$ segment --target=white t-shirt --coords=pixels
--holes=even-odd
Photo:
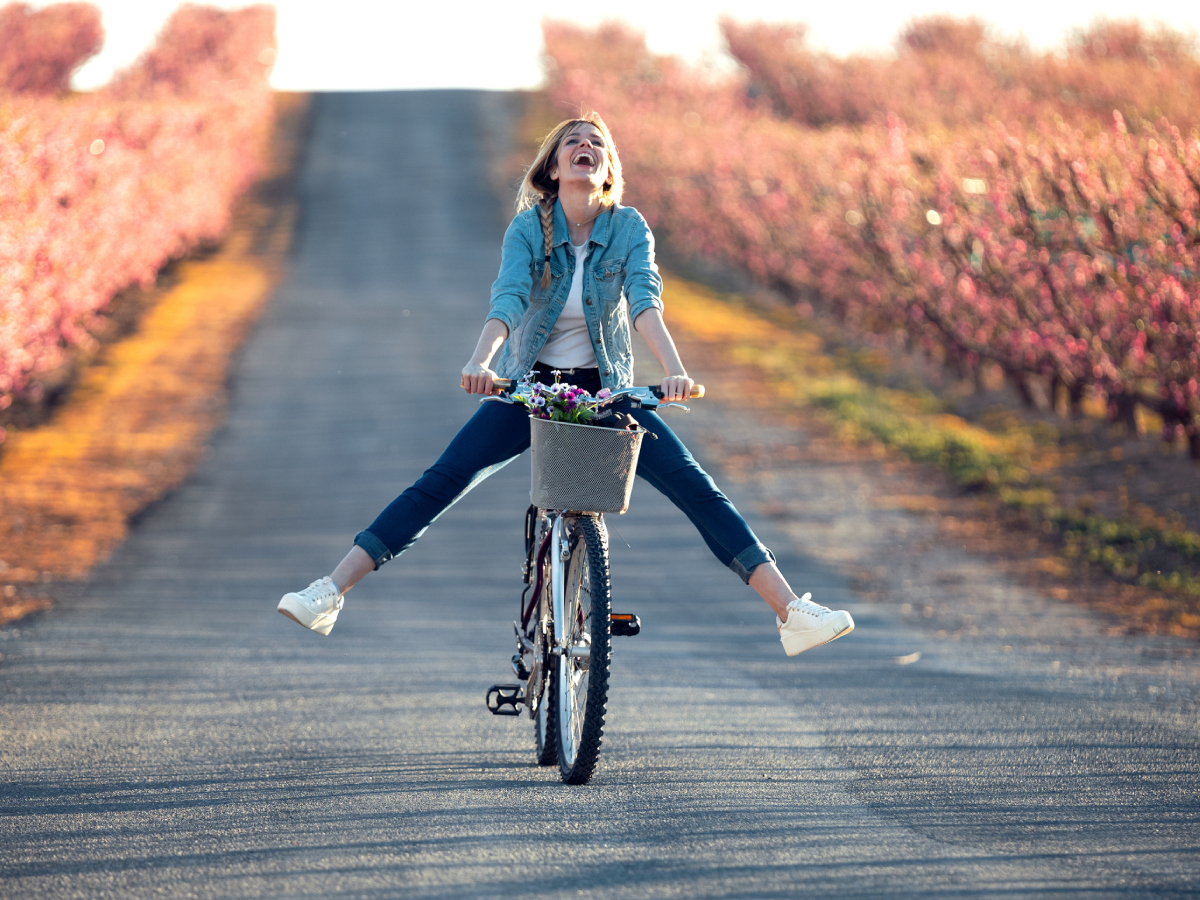
[[[575,255],[575,266],[573,278],[566,303],[539,356],[539,361],[557,368],[589,368],[598,366],[584,314],[583,301],[583,286],[584,264],[588,244],[586,240],[582,246],[570,245]]]

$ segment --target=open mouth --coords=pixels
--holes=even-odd
[[[572,162],[576,165],[589,166],[594,166],[596,162],[595,156],[590,152],[585,150],[576,155]]]

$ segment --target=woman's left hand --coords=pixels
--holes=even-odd
[[[691,378],[685,375],[664,376],[660,384],[664,402],[682,401],[688,399],[692,388],[695,383]]]

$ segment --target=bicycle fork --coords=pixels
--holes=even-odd
[[[569,542],[564,534],[563,522],[565,517],[560,515],[554,518],[550,539],[551,565],[551,611],[553,627],[553,643],[551,649],[553,655],[562,655],[571,648],[565,648],[564,625],[564,600],[563,563],[570,558]]]

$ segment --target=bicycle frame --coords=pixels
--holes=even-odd
[[[485,695],[489,711],[498,715],[519,715],[522,705],[535,722],[538,764],[551,765],[557,760],[563,782],[580,785],[588,780],[595,766],[603,732],[611,659],[611,637],[637,635],[642,627],[636,614],[613,614],[607,536],[603,513],[530,507],[526,519],[526,554],[518,621],[513,622],[518,651],[512,658],[513,670],[521,684],[494,684]],[[634,407],[653,410],[672,407],[687,409],[682,403],[662,403],[662,394],[655,386],[619,388],[597,405],[603,407],[627,398]],[[515,386],[511,380],[495,380],[500,393],[481,400],[515,404],[533,396],[527,381]],[[691,396],[703,396],[705,388],[696,384]]]
[[[563,647],[563,557],[567,550],[563,533],[564,519],[568,514],[581,515],[564,510],[537,509],[538,520],[546,517],[551,520],[550,532],[547,552],[551,552],[551,578],[552,616],[555,628],[551,653],[555,655],[571,654],[571,648]],[[514,622],[520,654],[531,652],[533,648],[525,634],[540,591],[544,589],[540,564],[543,551],[534,534],[533,539],[538,546],[527,547],[525,577],[527,588],[533,592],[522,605],[520,622]],[[614,391],[597,406],[604,407],[628,397],[634,407],[651,410],[677,408],[690,411],[686,405],[678,402],[663,403],[661,390],[653,385],[622,388]],[[499,393],[482,398],[480,402],[496,401],[512,405],[521,404],[527,395],[528,382],[496,378],[494,384]],[[703,385],[694,385],[691,396],[703,398],[705,391]]]

